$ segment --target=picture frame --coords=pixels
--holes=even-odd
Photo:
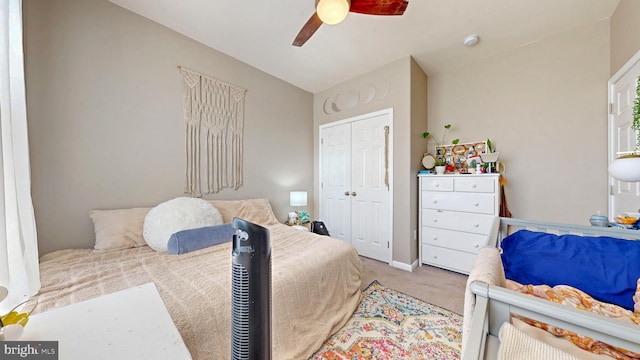
[[[464,143],[452,144],[441,146],[436,146],[436,159],[441,160],[445,163],[446,166],[453,166],[456,170],[467,167],[467,160],[488,152],[487,140],[483,141],[480,141]]]

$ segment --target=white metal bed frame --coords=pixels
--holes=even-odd
[[[476,301],[466,345],[462,360],[496,359],[499,345],[498,333],[502,324],[510,321],[511,314],[516,314],[597,339],[611,345],[640,353],[640,327],[632,324],[554,303],[550,301],[519,293],[497,286],[478,281],[469,284],[470,289],[476,297]],[[586,236],[607,236],[631,240],[640,240],[640,231],[623,229],[529,221],[507,218],[500,218],[499,231],[496,243],[497,247],[507,235],[521,229],[559,234],[572,234]]]

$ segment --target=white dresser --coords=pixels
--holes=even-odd
[[[500,204],[500,195],[499,174],[464,175],[442,175],[420,174],[419,178],[419,253],[420,265],[427,264],[466,274],[470,272],[479,248],[488,244],[490,240],[490,234],[497,229]]]

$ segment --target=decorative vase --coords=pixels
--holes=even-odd
[[[437,174],[439,174],[440,175],[445,173],[446,166],[437,166],[435,167],[436,173]]]

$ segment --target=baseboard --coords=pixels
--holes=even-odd
[[[393,267],[410,272],[413,272],[414,269],[417,268],[418,264],[418,260],[416,260],[410,264],[402,263],[403,262],[393,261],[392,263],[392,267]]]

